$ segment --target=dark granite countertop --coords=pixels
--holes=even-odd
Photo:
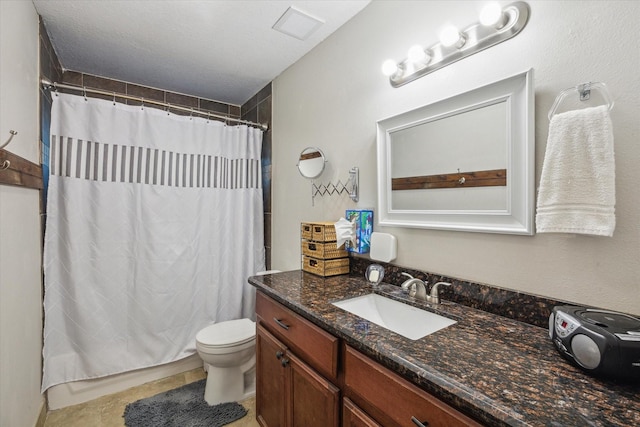
[[[300,270],[249,278],[249,283],[301,315],[459,410],[488,425],[499,426],[640,426],[640,385],[618,383],[589,376],[565,361],[555,349],[545,329],[447,301],[437,306],[417,302],[402,293],[399,287],[383,283],[374,290],[363,278],[349,276],[319,277]],[[336,307],[331,302],[373,292],[402,300],[454,319],[457,323],[418,340],[411,340]]]

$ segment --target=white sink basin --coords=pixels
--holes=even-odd
[[[416,340],[456,323],[455,321],[431,312],[423,310],[377,294],[366,295],[332,303],[333,305],[363,318],[412,340]]]

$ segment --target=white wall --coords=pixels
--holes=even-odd
[[[533,68],[536,99],[536,185],[540,177],[548,129],[547,113],[559,91],[587,81],[605,81],[617,103],[612,113],[615,135],[617,203],[616,207],[617,225],[613,238],[550,234],[523,236],[381,227],[374,228],[397,235],[399,243],[397,264],[487,284],[555,298],[640,314],[640,192],[637,187],[640,180],[640,44],[639,33],[640,1],[529,1],[531,12],[527,27],[516,37],[394,90],[379,69],[385,58],[404,59],[407,50],[413,43],[434,44],[440,27],[448,21],[463,27],[477,22],[477,13],[484,1],[375,1],[328,39],[277,78],[273,87],[273,218],[272,267],[283,270],[300,268],[299,222],[338,219],[346,208],[377,207],[375,137],[376,121]],[[360,167],[360,203],[354,204],[346,195],[316,198],[315,207],[311,206],[310,183],[301,177],[295,167],[298,154],[306,146],[319,146],[329,159],[328,168],[319,181],[345,180],[352,165]]]
[[[34,426],[45,401],[40,393],[42,341],[41,267],[41,233],[39,209],[39,192],[36,190],[0,185],[0,426]],[[0,1],[0,144],[6,141],[10,129],[18,132],[6,149],[35,163],[39,163],[38,68],[38,16],[31,1]]]

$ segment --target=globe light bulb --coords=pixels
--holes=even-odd
[[[398,68],[398,67],[395,61],[391,59],[387,59],[389,60],[384,61],[382,65],[382,73],[386,76],[391,76],[397,72]]]
[[[426,58],[427,60],[427,55],[423,48],[419,45],[413,45],[408,51],[408,60],[413,63],[420,63],[425,62]]]
[[[464,44],[464,38],[456,27],[451,25],[447,25],[449,26],[444,27],[441,32],[439,38],[442,45],[446,47],[457,45],[458,48]],[[462,42],[462,44],[459,43]]]
[[[495,2],[491,2],[484,6],[480,13],[479,18],[480,23],[485,26],[494,26],[500,28],[504,26],[505,21],[502,9],[500,5]]]

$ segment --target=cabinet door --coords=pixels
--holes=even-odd
[[[291,427],[324,427],[339,426],[339,389],[316,372],[301,360],[289,352],[286,356],[290,369],[291,404],[289,409],[290,423]]]
[[[358,407],[349,399],[345,397],[343,400],[343,404],[342,427],[383,427],[379,424]]]
[[[288,389],[287,384],[287,372],[282,363],[287,349],[258,323],[256,339],[256,418],[259,424],[264,427],[286,427],[286,410]]]

